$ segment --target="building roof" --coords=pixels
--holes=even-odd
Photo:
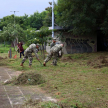
[[[63,30],[63,28],[59,26],[54,26],[54,29],[59,30]],[[50,31],[51,29],[52,31],[52,27],[48,27]]]

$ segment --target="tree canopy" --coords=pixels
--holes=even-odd
[[[38,30],[43,26],[43,22],[47,14],[47,11],[44,11],[40,13],[37,11],[38,12],[33,12],[35,13],[29,16],[26,14],[23,16],[16,16],[12,15],[8,16],[2,18],[0,22],[0,29],[3,30],[3,27],[8,25],[10,23],[14,24],[14,17],[15,19],[15,24],[18,24],[25,30],[29,28],[34,28]]]
[[[20,26],[19,24],[14,25],[14,24],[9,23],[6,27],[4,25],[3,30],[0,36],[4,41],[13,42],[14,47],[15,49],[15,42],[16,40],[18,44],[18,40],[23,41],[25,41],[25,35],[24,31]]]
[[[67,29],[70,32],[76,35],[88,33],[96,33],[98,29],[99,30],[100,30],[106,35],[108,35],[108,8],[107,3],[108,5],[108,0],[71,0],[58,0],[57,5],[55,2],[54,5],[54,11],[55,25],[57,25],[62,26],[62,27]],[[51,26],[52,16],[52,10],[51,6],[49,7],[47,7],[46,10],[40,13],[38,11],[31,15],[30,16],[26,14],[23,16],[14,16],[14,15],[3,17],[0,21],[0,28],[2,31],[4,26],[5,28],[9,23],[14,24],[14,17],[15,19],[15,25],[18,24],[24,30],[26,34],[27,34],[26,39],[30,39],[35,37],[29,33],[26,32],[28,32],[32,30],[40,30],[41,27],[44,26],[48,27]],[[53,3],[49,2],[50,5],[53,5],[51,4]]]
[[[57,24],[58,24],[63,27],[66,28],[70,29],[70,31],[74,34],[81,34],[95,32],[100,29],[103,33],[107,35],[108,33],[108,8],[107,3],[108,5],[108,0],[94,0],[96,1],[92,0],[58,0],[58,2],[55,6],[55,12],[57,12],[56,16],[56,20]]]

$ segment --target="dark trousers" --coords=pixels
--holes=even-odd
[[[24,57],[24,51],[20,52],[20,59],[22,54]]]

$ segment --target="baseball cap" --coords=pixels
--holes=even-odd
[[[39,46],[41,45],[37,43],[36,45]]]

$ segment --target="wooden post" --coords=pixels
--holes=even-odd
[[[8,52],[8,57],[11,58],[12,58],[12,52],[10,47],[10,50]]]

